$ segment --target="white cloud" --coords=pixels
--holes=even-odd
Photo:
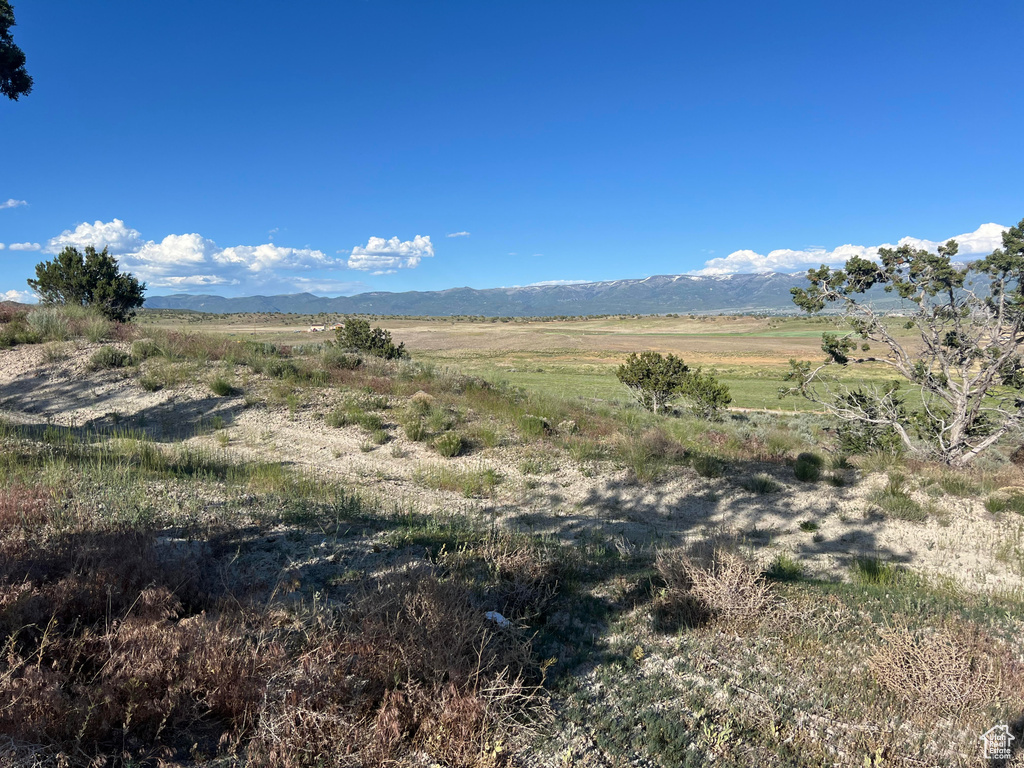
[[[416,235],[412,241],[400,241],[397,236],[388,240],[378,237],[370,237],[366,247],[353,247],[347,263],[348,268],[363,271],[370,271],[374,274],[389,274],[398,269],[410,269],[418,266],[422,258],[434,256],[434,249],[429,236]]]
[[[468,237],[472,234],[467,231],[461,231],[457,232],[446,234],[446,237],[451,238]]]
[[[106,223],[97,220],[94,224],[82,223],[73,230],[66,230],[56,237],[50,239],[45,250],[50,253],[57,253],[67,246],[71,246],[80,249],[90,245],[99,250],[107,247],[110,253],[116,255],[131,253],[140,250],[145,244],[140,232],[126,226],[122,220],[116,218]]]
[[[6,301],[30,304],[31,303],[37,303],[37,298],[35,294],[29,291],[10,290],[0,293],[0,301]]]
[[[0,242],[0,250],[4,250],[6,247],[4,243]]]
[[[800,271],[826,264],[832,266],[841,265],[854,255],[876,260],[879,248],[896,246],[889,244],[866,246],[847,244],[830,250],[818,247],[774,250],[765,255],[749,250],[738,250],[725,257],[711,259],[705,262],[704,268],[689,273],[695,275],[721,275],[739,273],[787,272]],[[985,256],[1002,245],[1001,235],[1008,227],[992,223],[982,225],[975,231],[937,241],[908,237],[902,238],[896,245],[908,245],[932,251],[950,239],[956,240],[959,246],[958,257]]]
[[[0,210],[14,208],[27,205],[27,201],[23,200],[18,200],[13,198],[9,198],[6,202],[0,202]]]
[[[129,227],[120,218],[107,222],[84,223],[49,240],[45,250],[55,254],[67,246],[106,248],[129,270],[152,288],[172,288],[181,290],[214,286],[245,286],[253,288],[287,289],[293,287],[294,279],[288,272],[300,271],[341,269],[346,267],[346,259],[326,256],[322,251],[309,248],[291,248],[269,243],[258,245],[237,245],[224,248],[197,233],[171,234],[158,241],[144,239],[140,232]]]
[[[40,251],[42,247],[39,243],[25,242],[20,243],[12,243],[7,246],[9,250],[16,251]]]

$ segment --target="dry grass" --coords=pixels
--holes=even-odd
[[[656,556],[655,567],[665,585],[655,607],[656,623],[666,629],[681,626],[699,626],[712,619],[736,623],[757,623],[777,602],[772,588],[754,563],[738,553],[722,547],[717,547],[704,557],[679,550],[662,551]]]
[[[870,667],[877,681],[886,689],[909,705],[925,720],[941,715],[958,719],[997,704],[1013,711],[1024,704],[1024,667],[1005,645],[998,643],[976,626],[948,623],[925,630],[911,630],[904,622],[879,630],[881,643],[870,660]]]
[[[70,766],[106,764],[110,761],[199,760],[233,756],[250,765],[296,767],[318,765],[385,765],[408,760],[415,752],[452,767],[503,764],[510,730],[544,712],[541,670],[523,633],[488,622],[468,586],[455,579],[442,580],[427,568],[392,573],[368,583],[346,603],[296,614],[244,593],[243,579],[201,547],[169,547],[146,532],[77,531],[58,535],[25,527],[45,520],[46,499],[37,492],[20,489],[0,496],[4,524],[0,536],[0,735],[14,745],[0,762],[28,743],[38,745]]]
[[[410,748],[421,751],[436,761],[453,766],[500,764],[509,729],[525,714],[543,710],[536,686],[540,681],[539,669],[532,663],[529,644],[514,632],[500,629],[471,604],[465,588],[421,570],[394,573],[356,598],[341,628],[316,635],[285,679],[275,683],[280,695],[272,697],[261,719],[254,757],[263,756],[268,764],[283,766],[320,765],[329,755],[338,755],[331,764],[345,764],[342,754],[358,755],[360,765],[384,765],[408,756]]]

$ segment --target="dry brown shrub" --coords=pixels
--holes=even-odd
[[[111,338],[117,342],[128,342],[136,340],[141,335],[137,325],[133,323],[127,323],[115,321],[112,325],[111,330]]]
[[[776,603],[774,591],[754,562],[736,552],[722,547],[717,547],[703,557],[677,549],[658,553],[654,566],[666,585],[656,604],[656,622],[669,629],[672,625],[699,626],[712,618],[739,623],[758,622]]]
[[[722,432],[715,430],[709,430],[704,435],[704,439],[707,443],[709,445],[716,448],[723,448],[729,441],[729,436]]]
[[[188,760],[193,752],[210,756],[234,756],[253,766],[386,765],[424,754],[451,767],[501,763],[500,745],[514,726],[545,711],[539,689],[543,676],[522,633],[488,621],[465,582],[439,579],[429,568],[395,573],[372,583],[341,606],[281,617],[276,603],[253,605],[241,591],[225,592],[234,577],[199,552],[160,548],[152,535],[140,532],[82,532],[45,536],[11,530],[0,534],[0,738],[69,754],[69,766],[119,763],[124,760]],[[518,554],[508,550],[500,558],[506,571],[531,570]]]
[[[10,302],[0,302],[0,323],[8,323],[18,319],[24,319],[28,313],[27,307]]]
[[[435,399],[432,395],[422,390],[419,390],[409,397],[412,403],[423,406],[428,408],[434,405]]]
[[[652,456],[674,462],[682,460],[686,454],[686,450],[680,443],[669,436],[663,429],[655,427],[644,431],[640,438],[640,444]]]
[[[552,554],[502,536],[491,539],[479,549],[478,553],[490,571],[490,582],[486,591],[487,609],[496,610],[507,618],[518,621],[528,621],[537,618],[549,607],[557,594],[561,572],[561,565],[558,559]]]
[[[53,498],[50,490],[40,487],[32,487],[17,483],[0,490],[0,534],[11,528],[32,528],[43,524],[49,519],[49,509]]]
[[[341,626],[317,635],[288,674],[274,682],[249,755],[257,764],[291,766],[344,763],[343,755],[357,755],[360,766],[389,765],[408,757],[411,749],[424,752],[434,761],[453,766],[485,765],[508,730],[522,715],[541,711],[539,667],[532,660],[529,643],[512,630],[500,629],[472,605],[466,587],[420,570],[392,575],[355,599]]]
[[[924,630],[911,630],[904,622],[879,630],[881,644],[870,660],[870,667],[881,685],[929,719],[940,713],[960,720],[996,703],[1010,709],[1019,709],[1024,702],[1024,667],[1008,649],[978,627],[959,623],[950,623]]]

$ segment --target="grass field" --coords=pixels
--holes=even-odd
[[[480,320],[383,318],[376,322],[391,331],[397,341],[404,342],[415,360],[458,369],[465,373],[551,395],[622,403],[629,397],[614,375],[616,368],[630,352],[649,350],[675,354],[689,364],[715,370],[731,390],[733,407],[801,412],[816,409],[813,404],[800,397],[778,397],[790,359],[822,360],[821,334],[844,330],[829,318],[772,318],[715,316],[667,317],[624,317],[563,320]],[[223,334],[230,338],[259,340],[282,344],[316,344],[333,334],[307,332],[309,325],[333,323],[341,318],[324,316],[240,315],[223,316],[163,311],[143,313],[142,326],[195,330]],[[854,375],[839,375],[849,385],[890,379],[884,365],[873,369],[860,367]]]

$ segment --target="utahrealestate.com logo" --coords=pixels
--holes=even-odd
[[[984,745],[984,754],[985,758],[996,760],[1008,760],[1011,756],[1011,744],[1016,738],[1010,733],[1008,725],[996,725],[980,737]]]

